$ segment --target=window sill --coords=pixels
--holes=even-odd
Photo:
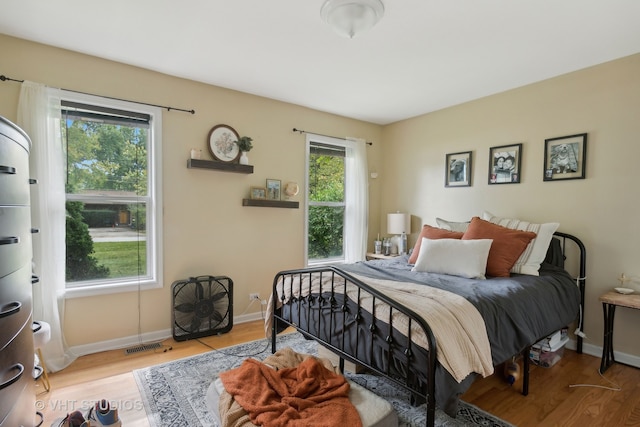
[[[102,295],[140,291],[155,289],[162,287],[160,283],[154,282],[143,282],[139,283],[135,282],[126,282],[128,283],[110,284],[99,284],[71,287],[67,288],[64,295],[65,299],[70,299],[86,297],[94,297]]]
[[[334,265],[339,264],[345,264],[345,262],[344,258],[331,258],[333,259],[319,260],[309,260],[307,263],[307,267],[318,267]]]

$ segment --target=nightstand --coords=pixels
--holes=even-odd
[[[390,259],[394,258],[398,256],[398,254],[387,255],[381,254],[376,254],[372,252],[368,252],[366,255],[366,260],[383,259]]]
[[[602,357],[601,360],[600,373],[604,373],[613,363],[616,363],[614,356],[613,343],[613,334],[615,310],[617,306],[635,309],[640,309],[640,294],[627,294],[627,295],[611,291],[600,296],[599,299],[603,304],[604,324],[604,337]]]

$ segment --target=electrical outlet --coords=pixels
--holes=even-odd
[[[260,298],[259,293],[250,293],[249,297],[250,301],[256,300],[260,300]]]

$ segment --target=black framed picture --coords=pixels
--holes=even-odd
[[[489,156],[489,171],[488,182],[490,185],[495,184],[509,184],[520,183],[521,169],[522,143],[492,147],[491,146]]]
[[[452,153],[446,154],[445,165],[445,187],[466,187],[471,186],[472,158],[472,152],[470,151],[464,152]]]
[[[572,179],[585,179],[587,133],[573,135],[553,138],[545,139],[544,162],[544,170],[543,181],[554,181]]]

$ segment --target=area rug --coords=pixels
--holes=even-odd
[[[262,360],[271,354],[269,341],[264,339],[221,349],[134,371],[134,375],[141,393],[151,427],[218,427],[206,404],[205,395],[209,386],[219,373],[239,366],[245,358],[250,357]],[[398,415],[401,426],[424,426],[426,422],[426,411],[424,405],[414,407],[410,405],[408,393],[402,388],[382,378],[372,375],[346,373],[349,378],[392,403]],[[436,409],[436,426],[454,427],[467,426],[500,427],[512,427],[510,424],[493,416],[466,402],[460,402],[459,411],[455,419]],[[278,336],[278,348],[290,347],[297,352],[317,355],[317,342],[305,340],[299,332]]]

